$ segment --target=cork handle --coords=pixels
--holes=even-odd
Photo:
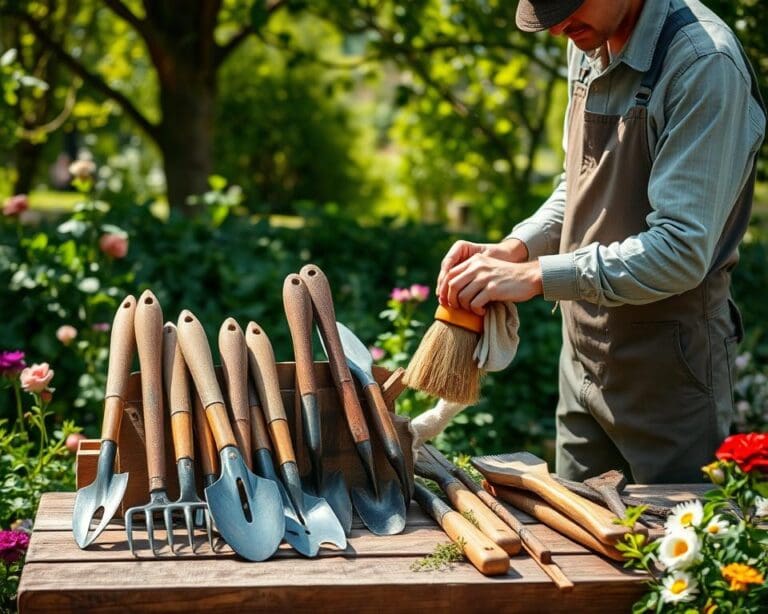
[[[235,446],[236,442],[225,408],[222,394],[216,376],[211,353],[203,327],[197,318],[189,310],[185,310],[180,314],[177,324],[178,341],[204,408],[218,451],[227,446]]]
[[[363,413],[345,357],[336,325],[336,320],[330,288],[325,274],[315,264],[304,265],[299,274],[309,290],[314,310],[314,314],[322,335],[329,361],[334,382],[342,400],[347,422],[355,443],[367,441],[370,437]]]
[[[172,436],[176,461],[186,457],[194,461],[193,426],[193,418],[188,373],[181,349],[178,344],[176,325],[167,321],[164,327],[163,350],[163,379],[170,412]]]
[[[287,419],[280,392],[278,377],[273,349],[268,337],[261,327],[254,322],[250,322],[247,327],[245,337],[249,355],[249,364],[263,408],[267,417],[268,426],[279,464],[284,464],[288,462],[295,462],[295,457],[288,427]]]
[[[199,396],[195,393],[194,402],[195,430],[197,434],[197,440],[202,470],[204,476],[218,476],[218,458],[215,440],[208,424],[206,413]]]
[[[109,354],[109,361],[105,394],[104,416],[102,425],[101,440],[117,442],[123,413],[123,403],[127,382],[130,374],[135,346],[134,323],[136,304],[135,298],[130,295],[123,299],[114,316],[112,325]]]
[[[252,443],[254,452],[263,449],[267,449],[271,454],[272,450],[264,416],[257,395],[253,382],[249,379],[248,384],[249,406]]]
[[[312,343],[312,304],[308,289],[299,275],[291,274],[286,277],[283,287],[283,301],[294,350],[297,387],[300,395],[311,394],[316,394],[316,384],[313,366]]]
[[[161,306],[151,290],[146,290],[139,299],[136,309],[134,326],[141,373],[141,386],[149,484],[149,491],[166,489],[166,474],[164,444],[164,428],[162,368],[163,316]]]
[[[252,470],[251,453],[251,435],[247,383],[248,370],[247,361],[247,352],[243,331],[237,322],[232,318],[227,318],[220,327],[218,340],[224,378],[226,385],[235,438],[248,468]]]

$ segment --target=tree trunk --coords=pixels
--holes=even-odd
[[[17,176],[13,188],[13,194],[27,194],[32,190],[35,174],[38,168],[43,148],[42,143],[32,143],[27,140],[20,140],[15,147],[15,161]]]

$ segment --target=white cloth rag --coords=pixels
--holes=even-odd
[[[495,302],[488,305],[484,318],[483,332],[475,349],[473,357],[481,370],[492,372],[504,370],[515,357],[519,343],[519,320],[516,304],[512,302]],[[422,444],[441,433],[456,415],[466,408],[466,405],[451,402],[439,399],[436,405],[410,421],[409,428],[413,437],[413,451],[415,458]]]

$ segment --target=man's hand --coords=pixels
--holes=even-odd
[[[475,243],[462,240],[455,242],[441,262],[441,269],[437,280],[436,293],[441,304],[447,304],[447,297],[448,293],[445,281],[448,272],[455,266],[465,261],[476,254],[484,254],[493,258],[509,262],[526,262],[528,258],[527,246],[521,241],[517,239],[509,239],[498,243]]]
[[[449,270],[444,277],[441,288],[446,293],[439,296],[442,304],[473,312],[483,317],[487,303],[494,301],[504,301],[523,302],[543,292],[540,266],[538,261],[517,263],[494,258],[482,252],[477,252]]]

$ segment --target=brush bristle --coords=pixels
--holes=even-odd
[[[479,337],[477,333],[438,320],[433,323],[425,334],[404,375],[404,383],[411,388],[423,391],[451,402],[471,405],[477,402],[480,390],[480,384],[483,372],[478,368],[473,356]]]

